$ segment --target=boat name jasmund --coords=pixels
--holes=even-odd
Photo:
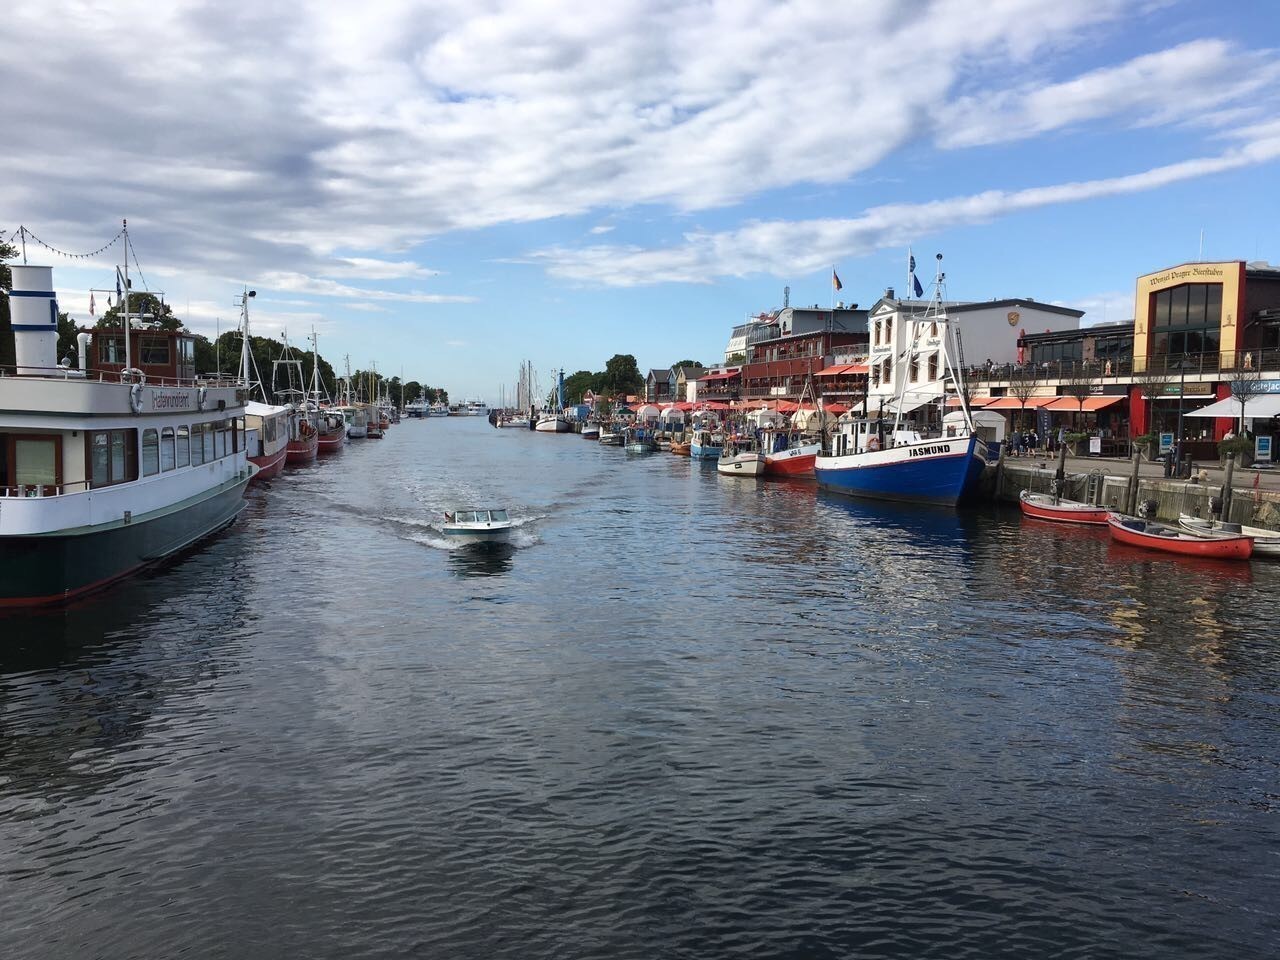
[[[914,447],[909,450],[910,457],[930,456],[938,454],[950,453],[950,448],[948,444],[936,444],[922,447]]]
[[[153,396],[153,409],[171,409],[186,408],[192,405],[192,396],[190,392],[163,393],[155,392]]]

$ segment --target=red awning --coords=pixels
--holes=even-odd
[[[699,378],[697,382],[706,382],[731,379],[740,376],[740,371],[712,374],[705,377]]]
[[[868,373],[868,367],[863,364],[838,364],[826,367],[815,374],[817,376],[863,375]]]
[[[973,408],[985,407],[993,403],[995,398],[988,396],[976,396],[969,399],[970,407]],[[952,396],[947,401],[948,408],[958,408],[960,405],[960,398],[956,396]]]
[[[700,410],[717,411],[726,411],[730,409],[730,404],[716,401],[696,403],[695,408]]]
[[[1110,395],[1108,396],[1093,396],[1085,398],[1082,404],[1074,397],[1059,397],[1043,407],[1046,411],[1059,412],[1095,412],[1119,402],[1126,398],[1118,395]]]
[[[838,416],[847,412],[849,408],[844,405],[837,403],[824,403],[824,412]]]
[[[1015,397],[1006,396],[998,398],[983,407],[984,409],[995,410],[1024,410],[1024,403]],[[1058,397],[1031,397],[1025,403],[1025,410],[1038,409],[1056,401]]]
[[[788,413],[793,412],[799,408],[799,404],[797,402],[786,400],[778,400],[776,407],[777,411],[781,413]]]

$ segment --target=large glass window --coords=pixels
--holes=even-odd
[[[1164,355],[1174,356],[1217,352],[1220,339],[1222,288],[1221,284],[1185,284],[1157,292],[1153,299],[1152,332],[1152,353],[1157,356]]]
[[[215,446],[215,439],[212,423],[205,423],[200,425],[202,433],[203,455],[203,461],[207,463],[216,459]]]
[[[14,482],[19,488],[30,487],[40,490],[58,485],[58,440],[50,438],[15,438],[13,444],[13,460]]]
[[[162,471],[172,471],[175,467],[175,435],[173,427],[166,427],[161,431],[160,450],[160,461]]]
[[[87,433],[90,481],[93,488],[125,482],[136,479],[136,456],[137,430],[129,430],[95,431]]]
[[[189,428],[185,425],[177,427],[176,442],[176,465],[179,467],[187,467],[190,463],[190,453]]]
[[[140,339],[140,362],[144,365],[162,365],[167,366],[171,364],[169,338],[153,336],[145,336]]]
[[[144,477],[159,473],[159,438],[158,431],[153,428],[144,430],[142,434],[142,468]]]

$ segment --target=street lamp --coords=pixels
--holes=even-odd
[[[1183,448],[1183,422],[1185,387],[1185,374],[1188,358],[1185,354],[1177,363],[1180,375],[1179,386],[1179,400],[1177,430],[1177,437],[1175,449],[1175,475],[1180,474]]]

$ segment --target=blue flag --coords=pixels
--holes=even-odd
[[[914,273],[912,272],[911,277],[913,285],[915,298],[919,298],[922,297],[924,292],[921,283]]]

